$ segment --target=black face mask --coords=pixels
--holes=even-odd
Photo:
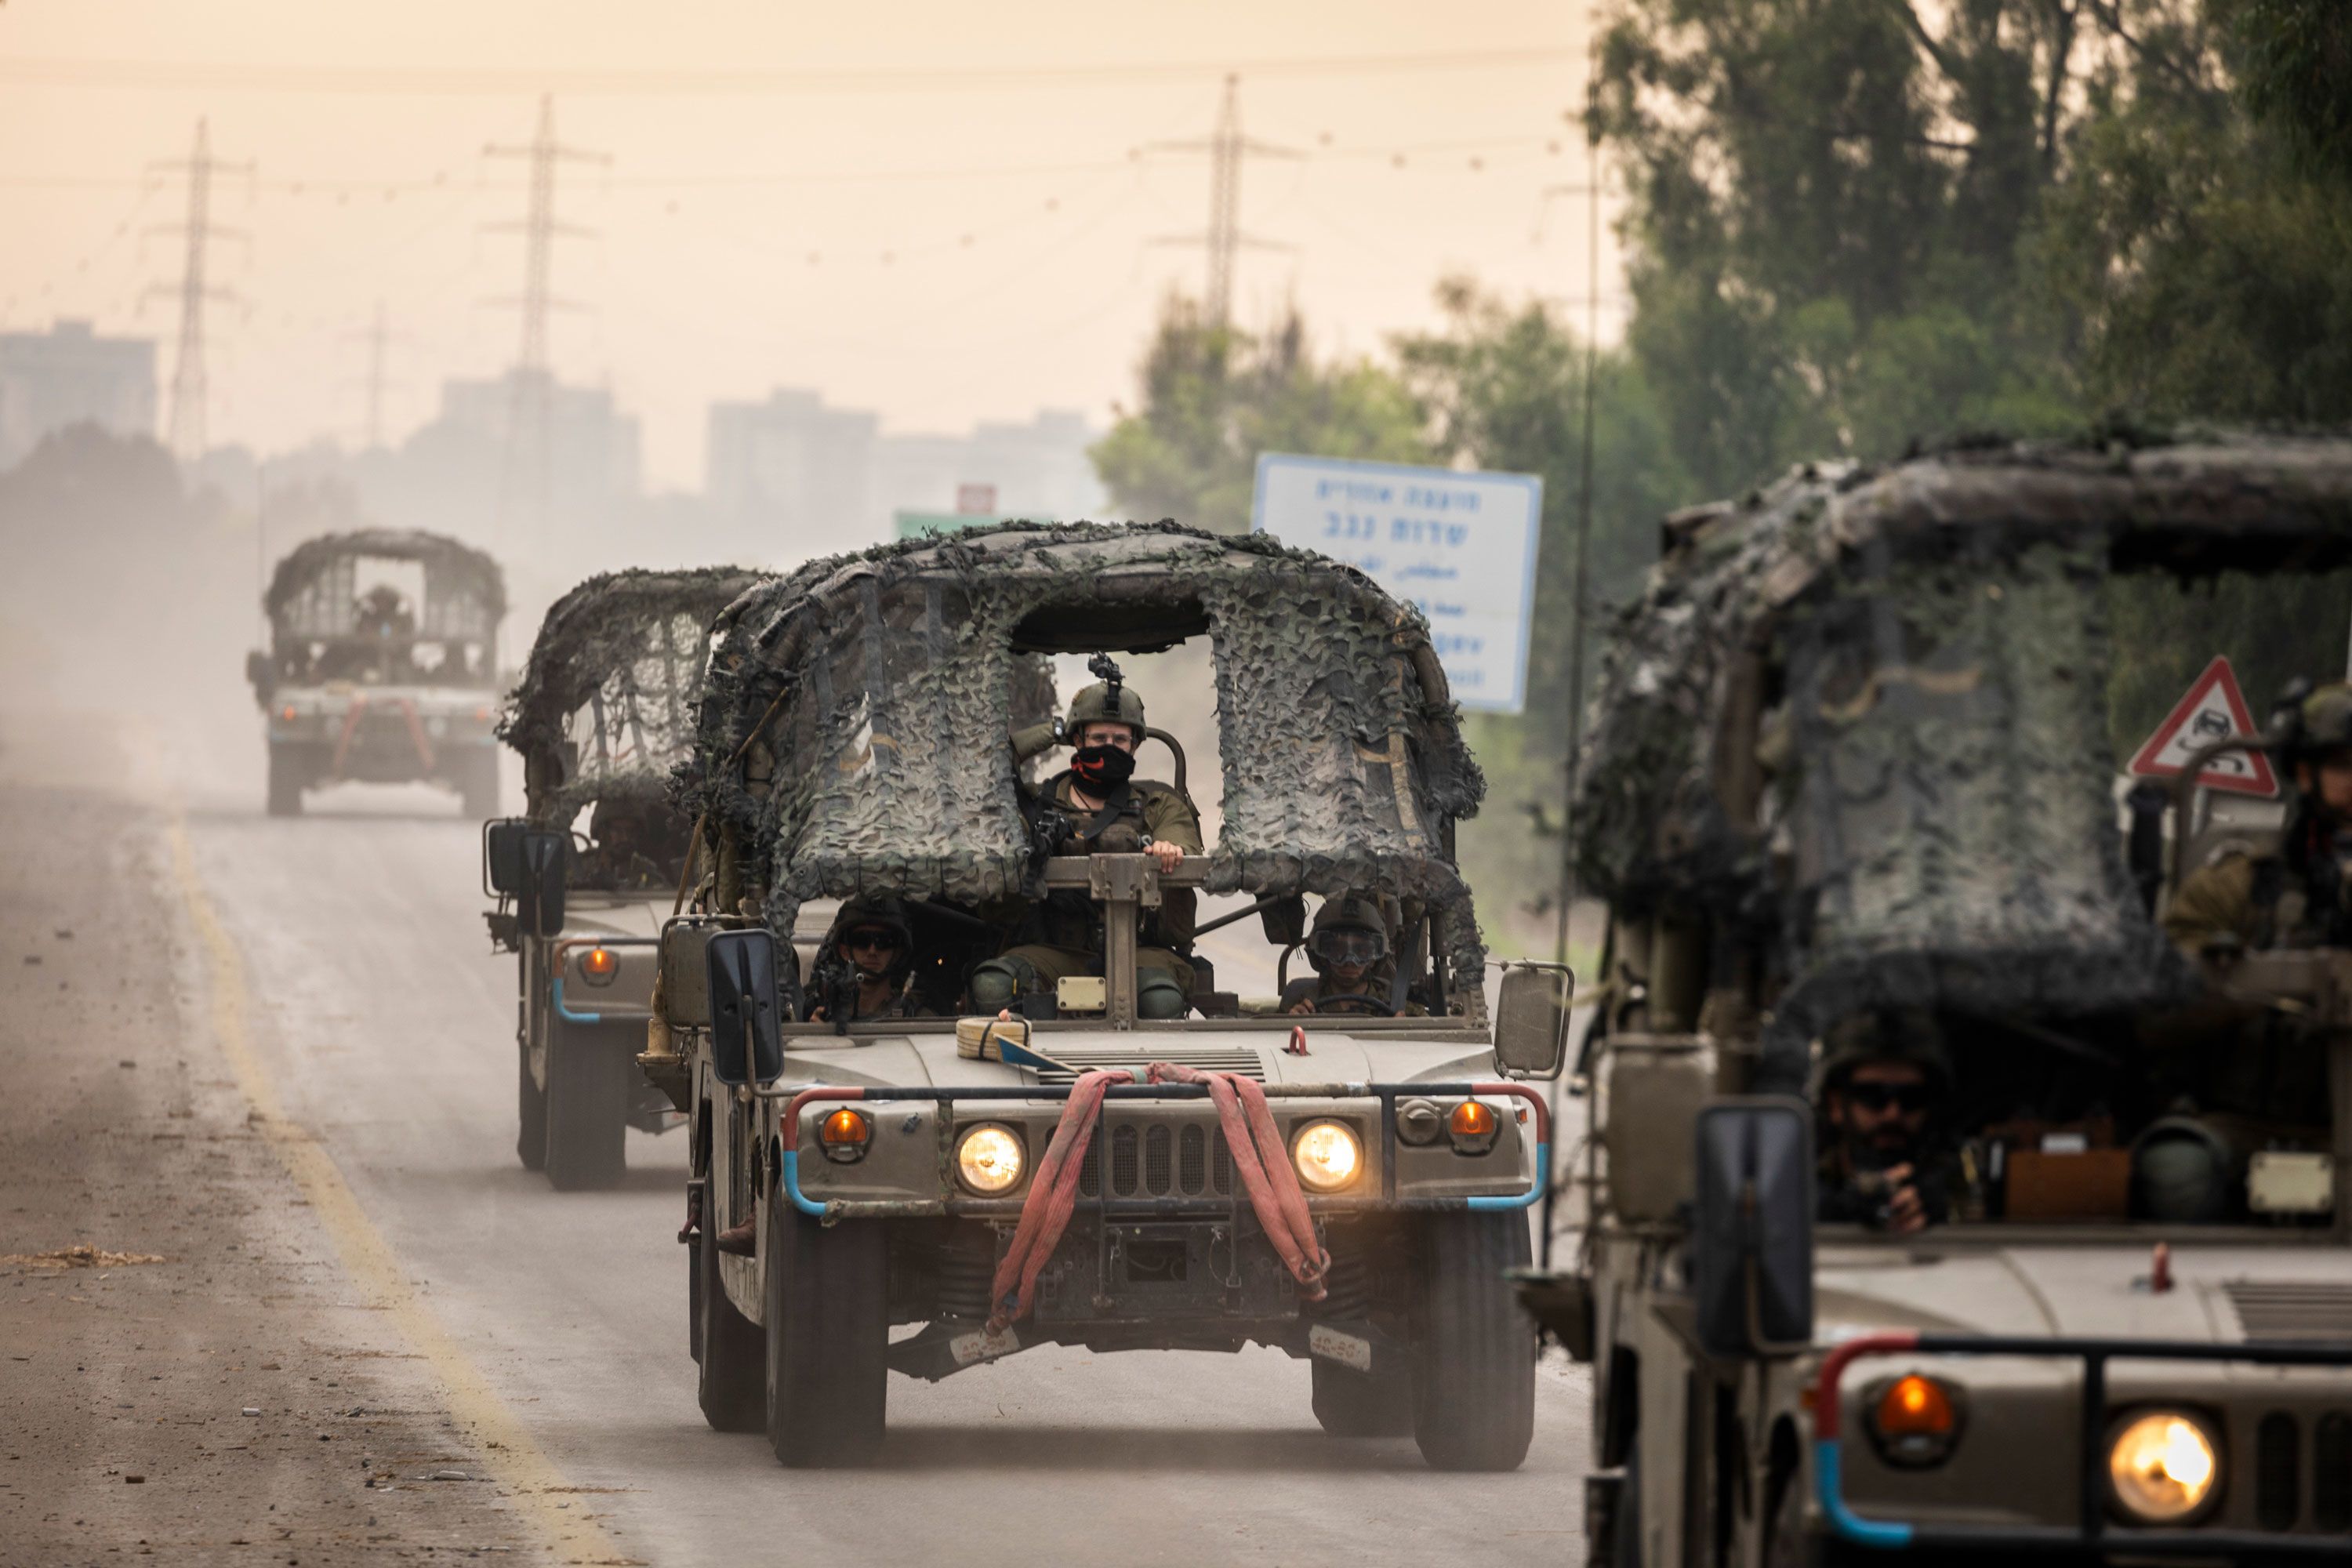
[[[1131,753],[1116,746],[1098,744],[1079,749],[1073,754],[1071,770],[1076,780],[1091,793],[1098,794],[1126,783],[1134,773],[1134,759]]]

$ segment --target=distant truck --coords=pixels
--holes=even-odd
[[[711,621],[761,576],[739,568],[602,574],[579,584],[550,607],[498,732],[522,758],[528,815],[485,825],[486,889],[499,900],[488,917],[495,946],[518,954],[518,1153],[525,1168],[543,1171],[558,1191],[610,1186],[623,1176],[627,1127],[659,1132],[676,1122],[666,1098],[646,1085],[634,1065],[651,1014],[656,937],[680,895],[679,879],[691,826],[667,800],[670,770],[689,753],[699,708]],[[531,876],[523,837],[535,830],[541,864]]]
[[[2352,568],[2352,440],[2217,436],[2147,444],[1969,444],[1881,468],[1811,465],[1742,500],[1672,516],[1647,592],[1615,627],[1575,814],[1578,865],[1610,908],[1578,1175],[1591,1213],[1574,1267],[1526,1278],[1525,1298],[1594,1374],[1595,1472],[1587,1481],[1588,1562],[1626,1565],[1990,1563],[2352,1561],[2352,952],[2281,928],[2281,944],[2182,952],[2158,924],[2183,876],[2236,826],[2205,824],[2186,774],[2116,799],[2109,704],[2133,669],[2113,627],[2137,606],[2200,659],[2244,636],[2222,606],[2258,601],[2264,576]],[[2271,735],[2220,735],[2200,756],[2286,743]]]
[[[395,783],[430,781],[458,792],[464,815],[486,818],[498,807],[496,633],[506,609],[502,574],[492,557],[450,538],[414,531],[364,530],[309,539],[279,561],[264,598],[272,646],[247,656],[247,674],[267,721],[269,816],[299,816],[305,793],[340,782]]]

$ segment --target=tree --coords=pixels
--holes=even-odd
[[[1141,407],[1121,416],[1090,455],[1116,506],[1139,520],[1168,518],[1218,532],[1244,532],[1249,527],[1256,458],[1265,451],[1411,462],[1429,460],[1422,417],[1410,393],[1393,374],[1364,361],[1318,363],[1311,354],[1303,324],[1295,312],[1263,337],[1206,323],[1192,301],[1170,300],[1140,370]]]

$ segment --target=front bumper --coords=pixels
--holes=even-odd
[[[1370,1160],[1363,1191],[1306,1194],[1308,1209],[1317,1215],[1384,1212],[1476,1212],[1525,1209],[1543,1194],[1551,1176],[1548,1109],[1541,1094],[1524,1084],[1501,1080],[1448,1083],[1261,1085],[1269,1100],[1295,1122],[1327,1118],[1356,1123]],[[1009,1110],[1065,1102],[1072,1090],[1068,1084],[899,1088],[819,1085],[793,1092],[781,1119],[780,1185],[799,1211],[824,1220],[939,1217],[1016,1219],[1026,1203],[1025,1191],[982,1198],[958,1190],[952,1172],[957,1129],[977,1119],[959,1108],[1000,1101]],[[899,1124],[906,1134],[929,1135],[926,1184],[937,1196],[873,1197],[813,1195],[803,1184],[801,1146],[815,1147],[814,1130],[803,1120],[811,1108],[838,1103],[929,1105],[929,1116],[917,1110]],[[1509,1158],[1519,1143],[1497,1142],[1488,1170],[1474,1173],[1470,1184],[1502,1187],[1495,1192],[1455,1192],[1463,1181],[1418,1177],[1415,1169],[1430,1167],[1429,1148],[1402,1145],[1396,1133],[1399,1100],[1474,1098],[1519,1100],[1535,1142],[1531,1180]],[[1211,1219],[1231,1215],[1247,1202],[1236,1183],[1224,1192],[1185,1192],[1173,1173],[1161,1189],[1118,1193],[1116,1180],[1100,1180],[1082,1207],[1103,1219]],[[1206,1101],[1210,1090],[1199,1084],[1113,1086],[1105,1093],[1104,1117],[1114,1103]],[[829,1184],[858,1167],[824,1164]],[[1108,1142],[1098,1120],[1092,1148],[1101,1152]]]

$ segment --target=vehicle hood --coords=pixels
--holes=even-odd
[[[2267,1285],[2344,1291],[2352,1301],[2352,1256],[2336,1247],[2173,1246],[2170,1271],[2174,1288],[2159,1294],[2149,1288],[2154,1237],[2144,1243],[2113,1242],[1893,1246],[1823,1244],[1817,1256],[1817,1337],[1826,1342],[1875,1330],[2030,1336],[2098,1336],[2234,1343],[2247,1338],[2232,1292]]]
[[[566,939],[608,937],[656,938],[668,913],[670,900],[637,896],[620,898],[577,890],[567,891],[562,936]]]
[[[1286,1053],[1286,1033],[1269,1031],[1095,1030],[1039,1032],[1035,1049],[1078,1068],[1127,1068],[1141,1080],[1150,1063],[1161,1059],[1207,1068],[1242,1070],[1270,1083],[1305,1084],[1448,1081],[1496,1077],[1490,1047],[1475,1037],[1436,1040],[1311,1032],[1303,1057]],[[1041,1080],[1035,1072],[961,1057],[951,1032],[854,1037],[797,1037],[787,1041],[786,1078],[844,1084],[941,1087],[1034,1084]]]

